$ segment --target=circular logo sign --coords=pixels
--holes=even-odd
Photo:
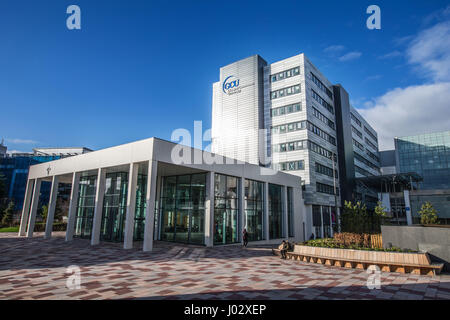
[[[233,76],[230,76],[226,78],[223,83],[223,92],[229,95],[238,92],[239,84],[239,79]]]

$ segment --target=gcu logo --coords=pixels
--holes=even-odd
[[[223,92],[227,94],[230,94],[235,93],[236,90],[230,90],[233,89],[237,89],[239,86],[239,81],[241,80],[237,79],[232,81],[231,77],[232,78],[236,78],[234,76],[230,76],[226,78],[223,83]]]

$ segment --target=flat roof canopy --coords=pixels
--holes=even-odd
[[[417,183],[423,181],[423,177],[418,174],[419,173],[411,172],[410,173],[390,174],[388,175],[374,176],[358,178],[355,179],[356,182],[360,182],[369,187],[377,189],[380,193],[382,186],[386,184],[390,184],[394,183],[406,187],[408,187],[412,181]]]

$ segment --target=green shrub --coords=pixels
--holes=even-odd
[[[373,248],[354,243],[347,244],[341,243],[332,238],[325,238],[327,239],[322,239],[310,240],[302,243],[298,243],[298,245],[302,245],[316,247],[347,249],[360,250],[373,251],[396,252],[417,252],[409,249],[403,249],[395,247],[387,248]]]
[[[53,231],[66,231],[67,225],[67,223],[54,223],[53,226]],[[37,232],[45,232],[46,223],[36,223],[35,226],[34,231]]]
[[[419,212],[421,219],[421,224],[436,224],[438,219],[437,215],[437,211],[434,209],[433,205],[429,202],[425,202],[422,206],[420,211]]]

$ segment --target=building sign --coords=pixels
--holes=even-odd
[[[240,80],[241,79],[239,79],[232,75],[233,76],[229,76],[223,81],[222,88],[223,92],[228,95],[231,95],[241,93],[242,89],[246,88],[247,87],[253,86],[254,84],[253,82],[249,84],[245,85],[241,85]]]
[[[236,94],[241,92],[241,87],[240,89],[239,84],[240,80],[233,76],[228,76],[224,81],[222,86],[223,90],[224,93],[229,95]]]

